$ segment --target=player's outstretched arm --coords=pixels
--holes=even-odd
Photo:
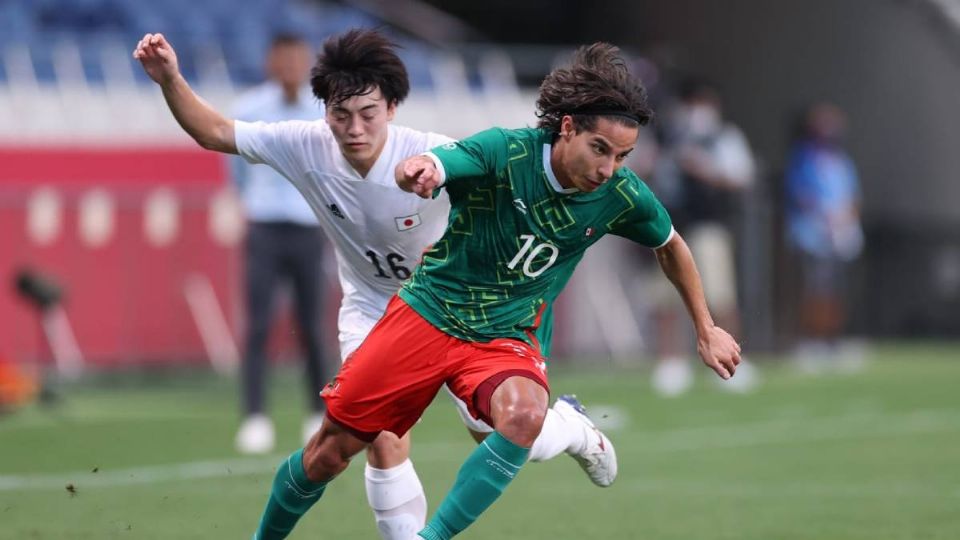
[[[179,124],[198,144],[207,149],[228,153],[237,154],[233,121],[224,117],[194,93],[180,73],[176,53],[163,34],[145,34],[133,51],[133,57],[140,61],[145,71],[161,88],[168,106]]]
[[[423,198],[430,198],[433,194],[433,190],[441,184],[441,176],[433,160],[425,155],[417,155],[400,162],[395,169],[395,178],[399,187],[405,191],[414,193]]]
[[[680,235],[675,233],[667,244],[656,250],[657,259],[663,271],[679,292],[693,320],[697,335],[698,352],[704,363],[725,380],[733,376],[737,366],[740,362],[740,346],[730,334],[715,325],[707,306],[700,277],[692,255],[687,245]]]

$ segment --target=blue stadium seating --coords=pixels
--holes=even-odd
[[[147,3],[140,0],[3,0],[0,4],[0,84],[13,78],[5,68],[2,52],[21,44],[29,48],[37,80],[42,84],[56,82],[55,58],[59,47],[74,45],[79,48],[82,71],[89,84],[102,84],[105,79],[103,63],[104,49],[123,47],[129,52],[145,32],[164,32],[177,47],[182,69],[189,79],[197,77],[211,57],[223,56],[231,82],[239,86],[253,84],[263,79],[262,65],[264,53],[272,36],[280,31],[298,33],[318,46],[326,36],[351,27],[382,27],[382,22],[358,10],[331,3],[293,0],[168,0]],[[398,39],[404,45],[403,56],[410,69],[412,85],[430,86],[429,61],[434,50],[422,42]],[[147,82],[145,75],[130,61],[137,82]]]

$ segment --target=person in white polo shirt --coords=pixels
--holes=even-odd
[[[250,164],[237,156],[231,159],[231,174],[241,196],[247,219],[247,235],[245,249],[245,295],[247,320],[241,385],[243,420],[234,443],[242,454],[263,454],[273,450],[275,443],[274,425],[266,412],[265,396],[268,362],[266,347],[272,321],[276,313],[275,299],[279,286],[286,284],[290,286],[297,325],[297,337],[305,358],[305,384],[308,395],[308,414],[303,424],[303,436],[305,440],[318,429],[323,417],[324,404],[319,393],[331,374],[324,352],[321,315],[323,302],[323,233],[310,206],[298,190],[279,173],[267,165]],[[276,122],[292,120],[316,120],[323,115],[307,84],[312,57],[311,47],[301,37],[291,34],[278,34],[273,38],[266,60],[267,81],[241,95],[233,106],[233,116],[239,120]]]

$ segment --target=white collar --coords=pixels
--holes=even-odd
[[[570,194],[579,192],[580,191],[577,187],[567,188],[563,188],[554,174],[550,161],[551,151],[551,144],[545,143],[543,146],[543,156],[542,158],[544,170],[551,186],[557,192],[563,194]]]

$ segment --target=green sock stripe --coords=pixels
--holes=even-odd
[[[511,462],[504,458],[500,455],[484,440],[481,444],[486,447],[489,452],[501,463],[507,467],[514,469],[516,471],[520,469],[521,465],[517,465]]]
[[[502,461],[512,466],[517,469],[521,468],[526,462],[529,455],[530,449],[522,447],[513,443],[498,432],[495,431],[482,442],[492,453]]]
[[[302,460],[303,447],[290,455],[285,464],[289,477],[290,487],[302,497],[307,497],[321,493],[326,486],[326,482],[312,482],[307,476]]]

